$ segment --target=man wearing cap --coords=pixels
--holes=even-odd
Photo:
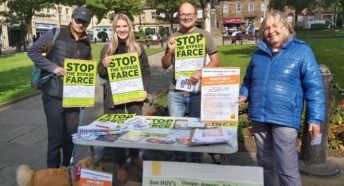
[[[71,23],[67,26],[58,30],[54,28],[54,29],[48,31],[34,43],[28,52],[28,55],[38,68],[42,69],[41,76],[43,77],[53,72],[54,76],[41,86],[43,105],[47,121],[48,135],[48,142],[47,165],[48,168],[59,168],[62,162],[62,166],[68,166],[70,161],[73,147],[72,139],[71,135],[77,131],[79,119],[80,108],[62,108],[62,96],[64,69],[64,59],[66,58],[90,60],[92,58],[91,53],[91,46],[85,31],[90,22],[92,15],[91,11],[84,7],[78,7],[73,11]],[[46,56],[42,54],[46,52]],[[61,156],[61,149],[62,151],[62,159]]]

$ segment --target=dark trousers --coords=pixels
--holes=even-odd
[[[79,121],[79,116],[80,108],[62,108],[62,99],[58,99],[50,96],[43,93],[42,97],[45,115],[46,116],[48,132],[48,141],[47,164],[47,168],[56,168],[60,167],[61,163],[61,149],[62,151],[62,166],[68,166],[70,162],[71,157],[73,148],[72,136],[71,135],[77,132]]]
[[[105,113],[108,114],[125,114],[123,113],[142,115],[142,103],[134,102],[130,102],[132,103],[128,103],[119,105],[115,105],[114,107],[105,109]],[[119,164],[117,165],[122,165],[125,163],[126,159],[126,155],[125,148],[111,148],[113,153],[115,163]],[[137,149],[129,149],[129,155],[131,159],[132,160],[139,157],[139,150]]]

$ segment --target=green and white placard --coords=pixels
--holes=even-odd
[[[187,78],[191,76],[193,72],[194,72],[203,68],[205,64],[206,49],[205,48],[205,38],[202,34],[198,33],[194,33],[192,34],[182,35],[176,37],[175,58],[175,79],[177,80],[182,76],[187,77]]]
[[[127,53],[125,54],[121,54],[112,56],[112,61],[107,69],[108,71],[108,75],[111,87],[113,101],[115,105],[131,102],[144,98],[144,90],[141,71],[140,66],[138,55],[137,53]]]
[[[64,69],[65,73],[64,77],[63,96],[63,107],[90,107],[94,106],[95,102],[95,95],[96,73],[97,63],[94,61],[74,59],[65,59],[64,64]]]

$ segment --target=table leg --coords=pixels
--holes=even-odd
[[[95,163],[95,159],[94,155],[95,155],[94,151],[94,147],[92,146],[90,146],[90,150],[91,160],[92,169],[95,170],[96,166]]]

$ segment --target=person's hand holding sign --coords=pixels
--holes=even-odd
[[[64,76],[64,68],[58,66],[58,67],[54,69],[53,73],[57,75],[58,76]]]
[[[137,99],[136,102],[144,102],[147,98],[147,91],[144,91],[144,97],[141,99]]]
[[[111,61],[111,56],[107,56],[103,59],[103,63],[104,67],[106,67],[110,66],[110,64],[112,60]]]
[[[199,70],[197,71],[196,71],[190,76],[189,81],[192,85],[196,84],[199,80],[200,82],[201,76],[202,75],[200,70]]]
[[[168,52],[173,53],[175,48],[175,42],[176,44],[175,37],[171,37],[168,42],[167,45],[168,43]]]

